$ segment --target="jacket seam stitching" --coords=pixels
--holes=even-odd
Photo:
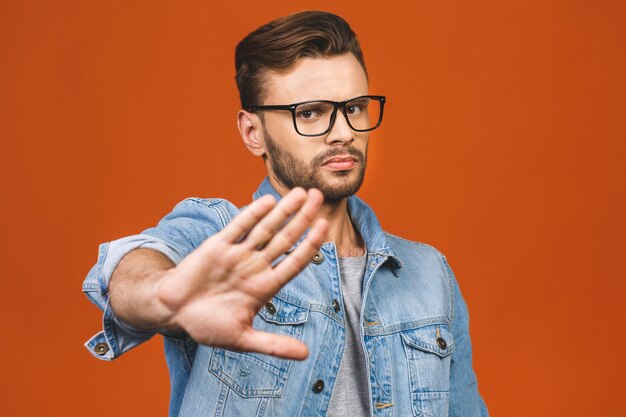
[[[445,272],[448,279],[449,292],[450,302],[449,309],[450,319],[451,323],[455,318],[454,303],[454,299],[455,295],[453,289],[453,285],[452,278],[450,274],[450,268],[444,256],[439,252],[440,262],[441,262]]]

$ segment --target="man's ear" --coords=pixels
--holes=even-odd
[[[265,150],[262,123],[258,115],[244,110],[240,110],[237,115],[237,123],[239,131],[245,145],[254,156],[261,156],[265,154]]]

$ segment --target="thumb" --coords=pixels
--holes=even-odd
[[[241,336],[237,349],[241,350],[266,354],[287,359],[303,360],[307,358],[308,354],[308,349],[306,345],[300,341],[288,336],[258,331],[252,329]]]

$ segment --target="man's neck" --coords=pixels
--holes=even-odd
[[[325,201],[321,207],[319,216],[327,220],[330,225],[325,242],[334,242],[338,252],[339,257],[356,257],[363,256],[365,252],[365,245],[360,233],[352,223],[347,208],[347,198],[336,201]],[[269,175],[270,183],[279,194],[284,195],[290,190],[271,176]]]
[[[347,206],[347,199],[345,198],[336,202],[325,202],[321,207],[319,216],[327,220],[329,225],[326,241],[330,241],[334,242],[338,252],[339,257],[356,257],[364,255],[365,251],[365,245],[360,233],[353,224],[348,213]]]

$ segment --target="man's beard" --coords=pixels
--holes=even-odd
[[[327,151],[315,156],[308,164],[304,161],[299,159],[276,143],[265,129],[265,140],[271,167],[277,180],[283,185],[289,189],[299,186],[305,189],[316,188],[322,192],[326,202],[336,202],[354,194],[359,190],[364,179],[366,166],[367,154],[352,146],[333,147]],[[358,162],[356,178],[335,184],[325,180],[321,173],[323,162],[334,156],[347,154],[355,158]],[[332,171],[331,174],[337,178],[346,177],[352,175],[352,170],[348,171]]]

